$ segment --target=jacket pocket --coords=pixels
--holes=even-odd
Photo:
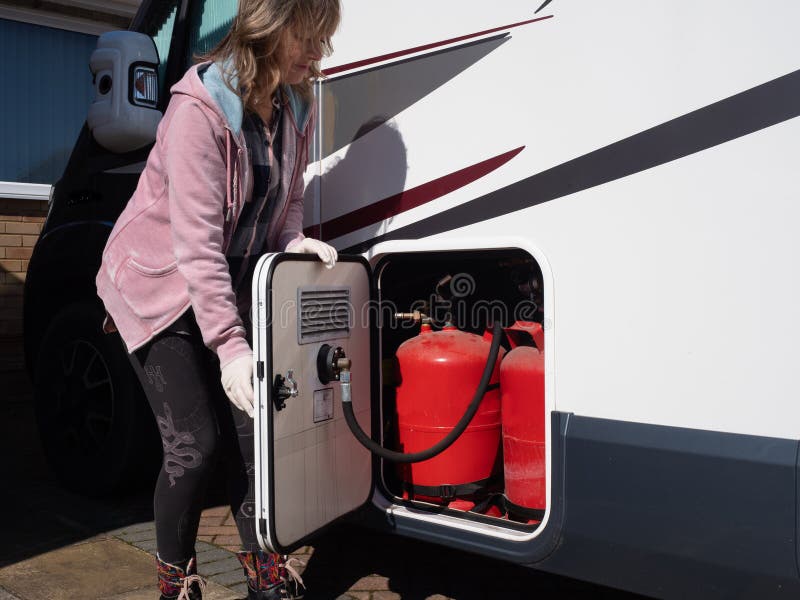
[[[177,271],[177,262],[173,262],[166,266],[161,268],[154,268],[148,267],[137,262],[133,258],[129,258],[127,264],[131,269],[142,275],[149,277],[163,277]]]
[[[171,314],[176,309],[175,304],[182,295],[183,281],[175,262],[163,267],[155,268],[143,265],[129,257],[119,270],[116,280],[116,286],[121,296],[134,314],[144,320],[157,320]]]

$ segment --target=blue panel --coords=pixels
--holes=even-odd
[[[88,108],[93,96],[89,58],[96,45],[96,36],[66,31],[13,21],[0,19],[0,55],[2,62],[4,93],[0,94],[0,139],[4,141],[0,147],[0,181],[40,183],[54,183],[61,175],[87,114]]]
[[[159,58],[159,71],[158,73],[160,89],[160,94],[164,93],[165,76],[175,19],[177,12],[177,1],[170,10],[165,21],[157,26],[151,36],[156,46]]]
[[[237,10],[237,0],[207,0],[199,4],[194,12],[190,31],[189,58],[191,63],[194,57],[205,54],[214,48],[228,32]]]

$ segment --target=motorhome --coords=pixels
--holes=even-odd
[[[263,546],[283,551],[304,543],[326,525],[351,514],[398,534],[657,597],[796,597],[800,588],[798,533],[799,386],[795,368],[800,321],[796,316],[800,153],[800,4],[711,0],[690,5],[623,0],[614,3],[510,0],[489,6],[476,0],[390,3],[344,0],[342,24],[316,87],[318,122],[305,195],[305,232],[335,245],[343,258],[332,271],[300,255],[274,254],[261,257],[253,276],[258,498],[256,516]],[[84,491],[129,483],[159,444],[118,337],[104,335],[93,281],[107,235],[136,185],[173,82],[223,35],[237,6],[234,0],[145,0],[129,31],[102,37],[91,63],[98,95],[63,176],[55,187],[47,223],[33,255],[26,285],[26,357],[36,388],[37,414],[48,459],[64,482]],[[476,397],[474,416],[452,446],[426,461],[409,463],[391,453],[421,452],[449,434]],[[514,355],[524,374],[515,401],[501,373]],[[136,275],[155,290],[159,265],[148,265]]]

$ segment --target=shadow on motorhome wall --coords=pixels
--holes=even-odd
[[[330,239],[335,236],[325,231],[326,215],[341,213],[337,206],[339,202],[347,202],[347,206],[366,206],[386,196],[388,190],[402,191],[405,186],[407,168],[407,151],[401,135],[397,128],[383,116],[378,116],[365,123],[356,133],[354,139],[359,141],[350,145],[345,156],[333,163],[322,176],[316,176],[306,190],[306,201],[311,202],[310,196],[319,184],[323,221],[322,230],[319,234],[322,239]]]
[[[377,66],[325,81],[323,85],[322,102],[322,158],[327,157],[366,134],[370,130],[363,126],[371,122],[378,124],[391,119],[440,87],[491,53],[510,39],[509,34],[503,33],[492,37],[433,52],[384,65]]]
[[[315,227],[308,228],[306,234],[330,240],[367,226],[367,238],[376,235],[390,225],[395,215],[412,207],[404,196],[408,165],[406,146],[398,129],[392,119],[494,51],[511,38],[507,32],[491,37],[365,69],[324,81],[321,92],[321,147],[318,154],[322,161],[346,147],[346,154],[329,164],[326,171],[307,187],[306,202],[311,204],[314,190],[320,189],[322,231]]]

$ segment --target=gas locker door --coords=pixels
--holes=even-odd
[[[371,454],[352,435],[342,413],[340,383],[320,379],[317,362],[321,351],[340,348],[351,362],[352,402],[357,420],[366,433],[372,432],[371,401],[374,360],[371,318],[371,273],[368,263],[360,257],[342,257],[334,269],[328,269],[314,256],[284,253],[265,255],[258,261],[253,278],[253,335],[256,409],[255,416],[256,517],[259,542],[264,549],[285,554],[327,525],[367,503],[373,488]]]

